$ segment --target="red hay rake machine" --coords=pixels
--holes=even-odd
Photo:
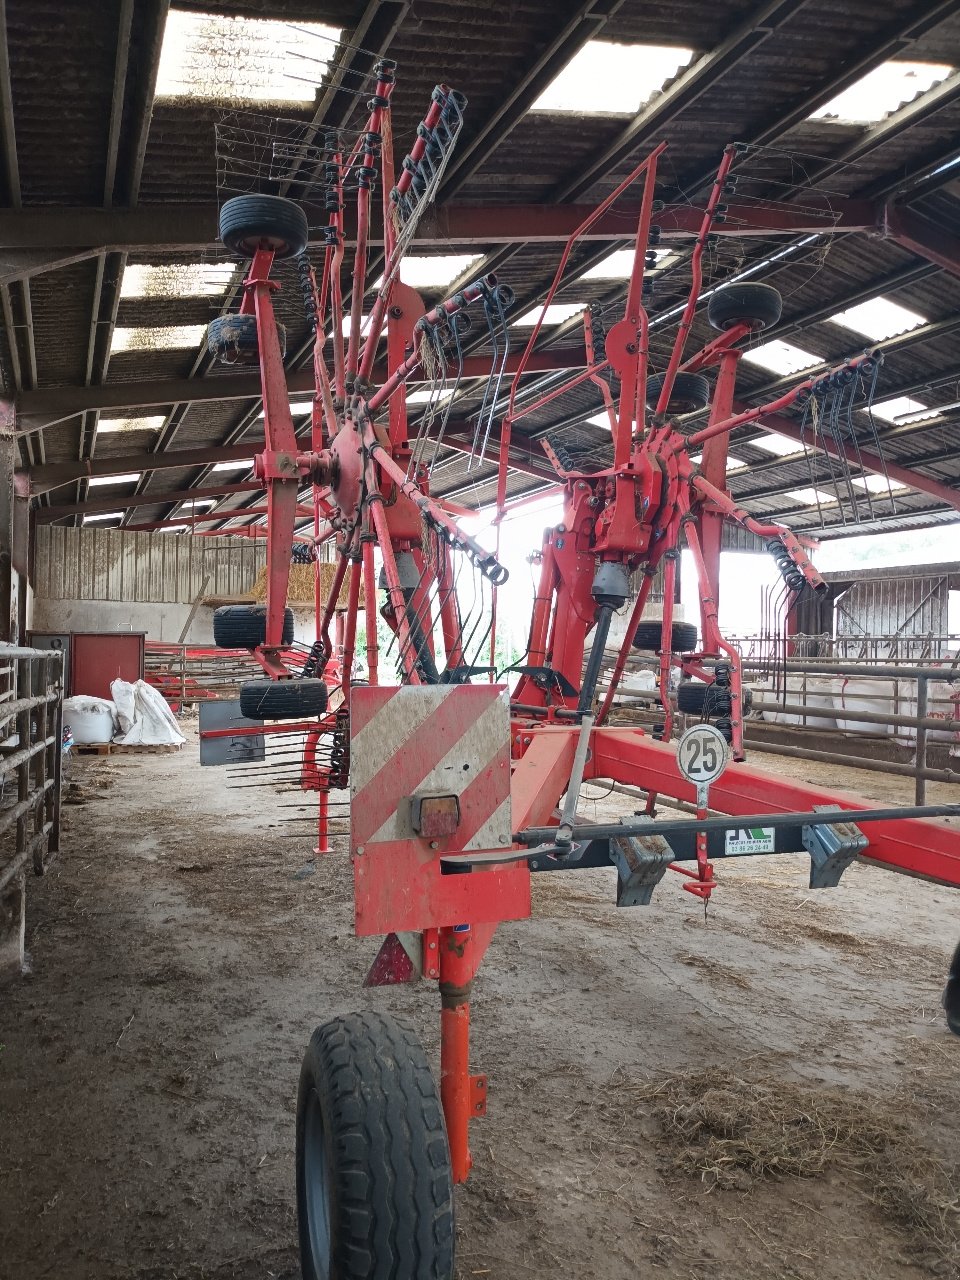
[[[259,363],[267,443],[255,466],[267,490],[268,591],[266,603],[218,612],[217,643],[252,648],[265,676],[244,685],[239,705],[254,734],[291,734],[295,784],[319,795],[320,851],[327,852],[330,794],[349,788],[357,934],[386,936],[366,983],[438,982],[442,1028],[439,1090],[414,1033],[386,1016],[367,1012],[326,1023],[314,1033],[303,1064],[297,1119],[298,1217],[304,1277],[451,1277],[454,1271],[453,1186],[469,1175],[469,1123],[487,1110],[487,1077],[470,1072],[470,990],[499,923],[529,917],[532,873],[614,866],[619,906],[645,905],[669,871],[706,907],[724,857],[793,852],[809,855],[811,887],[833,886],[854,858],[948,885],[960,885],[960,833],[925,819],[960,814],[960,805],[881,809],[755,769],[744,762],[742,664],[717,625],[722,524],[733,520],[765,540],[784,580],[785,604],[824,586],[803,541],[781,524],[755,520],[732,500],[725,483],[727,440],[739,427],[800,404],[814,444],[830,453],[853,403],[870,403],[881,360],[870,350],[792,387],[768,405],[735,412],[733,395],[744,343],[779,320],[780,296],[764,283],[734,283],[709,297],[713,341],[691,354],[688,341],[703,285],[703,258],[735,183],[741,148],[725,150],[688,257],[692,283],[663,369],[652,373],[644,283],[660,239],[654,190],[664,146],[657,147],[611,193],[567,243],[544,307],[554,298],[576,241],[630,189],[640,192],[633,261],[622,317],[604,331],[585,314],[586,368],[533,401],[516,395],[542,327],[538,321],[518,362],[497,434],[492,431],[508,358],[511,291],[493,275],[480,276],[431,309],[400,278],[400,265],[459,134],[466,100],[440,85],[396,176],[389,122],[395,65],[380,61],[364,127],[350,144],[336,131],[289,142],[271,154],[310,160],[323,197],[322,259],[310,262],[304,209],[281,193],[234,196],[221,209],[221,238],[249,264],[240,312],[213,323],[209,344],[225,358]],[[477,315],[486,323],[491,372],[474,428],[473,458],[498,456],[497,517],[508,512],[508,454],[513,424],[578,385],[595,384],[610,422],[612,461],[598,470],[580,470],[559,441],[544,444],[564,501],[562,521],[544,533],[526,652],[510,689],[493,666],[498,590],[507,576],[497,556],[460,528],[457,509],[430,495],[430,475],[451,407],[435,398],[412,438],[407,419],[406,380],[461,383],[463,334]],[[315,391],[309,443],[294,434],[274,305],[273,263],[294,258],[314,338]],[[286,586],[302,503],[313,513],[312,555],[334,547],[334,582],[317,606],[316,643],[305,653],[292,648]],[[656,733],[608,723],[632,642],[655,624],[663,721]],[[629,784],[647,793],[646,811],[616,823],[586,823],[576,812],[581,786],[597,779]],[[692,551],[700,589],[700,648],[671,614],[681,545]],[[632,575],[642,579],[610,683],[598,688],[611,619],[630,599]],[[679,708],[700,720],[675,746],[671,680],[679,674]],[[955,961],[945,1000],[952,1030],[960,1030],[960,959]],[[658,624],[642,621],[653,578],[662,567],[664,605]],[[657,796],[696,804],[695,816],[658,820]],[[377,601],[397,674],[384,681]],[[382,255],[370,234],[377,189],[382,203]],[[368,316],[361,314],[369,277],[378,268],[383,276]],[[352,678],[362,628],[367,679]],[[706,408],[709,420],[691,433],[682,419]],[[345,592],[339,647],[330,625]],[[754,847],[730,836],[760,828]],[[375,357],[389,372],[375,385]]]

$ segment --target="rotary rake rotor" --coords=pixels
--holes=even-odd
[[[298,1211],[304,1277],[453,1274],[452,1188],[470,1169],[468,1125],[486,1109],[486,1078],[469,1070],[471,986],[499,922],[529,916],[531,873],[612,865],[618,871],[618,905],[645,905],[670,868],[706,905],[723,857],[805,852],[814,888],[834,885],[854,857],[950,885],[960,884],[960,835],[921,819],[960,811],[956,805],[890,810],[787,781],[744,763],[742,661],[718,624],[720,546],[724,522],[732,520],[765,540],[783,579],[782,610],[825,586],[811,559],[812,544],[779,522],[754,518],[731,497],[726,484],[727,441],[740,429],[800,406],[799,442],[817,468],[831,464],[850,511],[885,499],[848,493],[854,468],[875,464],[857,443],[851,415],[872,402],[882,358],[872,350],[796,381],[763,406],[738,406],[735,381],[745,345],[779,321],[781,298],[769,285],[744,280],[713,291],[706,313],[717,336],[694,351],[690,340],[704,285],[704,265],[736,184],[744,148],[725,150],[684,263],[691,283],[668,343],[654,342],[646,287],[663,236],[655,193],[663,144],[642,160],[570,237],[530,337],[519,356],[509,348],[510,288],[490,273],[466,282],[430,309],[401,278],[402,263],[459,136],[467,100],[449,86],[437,86],[408,154],[395,166],[390,122],[396,66],[378,62],[364,122],[354,138],[323,130],[306,140],[264,126],[269,162],[270,193],[235,195],[222,206],[221,236],[228,248],[249,261],[239,313],[220,321],[210,344],[222,357],[255,359],[261,374],[266,444],[255,467],[267,490],[268,581],[265,607],[218,620],[220,630],[254,649],[265,676],[243,688],[240,708],[257,733],[294,735],[276,757],[292,787],[319,796],[320,851],[327,852],[330,793],[349,789],[357,933],[386,936],[367,983],[437,981],[441,1007],[440,1090],[411,1031],[391,1019],[367,1013],[328,1021],[313,1036],[301,1077],[297,1130]],[[515,424],[580,387],[593,386],[609,422],[611,447],[605,465],[586,467],[556,438],[543,443],[563,504],[562,522],[544,532],[526,652],[509,674],[496,668],[497,594],[508,576],[498,556],[463,529],[461,510],[431,494],[431,476],[465,375],[465,336],[474,325],[487,339],[489,366],[470,442],[468,469],[497,458],[496,522],[509,514],[509,456]],[[598,218],[639,189],[631,272],[619,319],[593,309],[583,315],[584,366],[536,395],[520,389],[571,256]],[[313,335],[315,390],[308,439],[295,433],[286,387],[273,266],[292,259]],[[657,649],[662,723],[657,735],[607,722],[632,645]],[[308,541],[317,565],[316,639],[305,653],[291,648],[286,601],[291,560],[304,508],[314,515]],[[642,788],[647,812],[617,824],[586,824],[576,810],[582,784],[603,779]],[[693,553],[700,593],[699,642],[671,616],[681,547]],[[636,575],[640,584],[609,684],[599,688],[611,617],[626,606]],[[679,707],[705,723],[675,749],[671,679],[680,674]],[[657,795],[696,802],[697,818],[676,823],[656,820]],[[643,615],[654,577],[662,569],[665,606],[654,637]],[[412,434],[407,414],[407,382],[428,386],[428,403]],[[745,827],[770,833],[748,850],[727,837]],[[312,233],[296,189],[323,213]],[[955,973],[948,986],[950,1025],[958,1019]],[[374,271],[381,272],[368,313],[362,306]],[[366,678],[354,677],[361,646]]]

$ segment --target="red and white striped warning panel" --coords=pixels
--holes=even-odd
[[[444,874],[439,859],[446,852],[505,849],[512,844],[509,696],[502,686],[452,686],[357,687],[351,691],[351,843],[354,860],[356,931],[364,935],[525,918],[530,914],[529,868],[523,862],[466,874]]]
[[[505,688],[486,686],[434,686],[358,687],[351,692],[351,847],[418,838],[413,825],[413,799],[456,795],[461,816],[455,833],[441,838],[443,851],[505,848],[511,844],[509,700]]]

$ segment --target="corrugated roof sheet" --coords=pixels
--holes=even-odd
[[[22,202],[26,205],[96,206],[104,201],[109,121],[117,59],[121,0],[90,7],[75,0],[7,0],[7,20]],[[705,178],[728,140],[752,140],[820,91],[824,93],[876,43],[934,10],[934,4],[889,0],[879,12],[873,0],[806,0],[655,135],[671,144],[661,167],[660,194],[669,199]],[[558,6],[551,0],[494,0],[481,6],[419,0],[402,19],[388,53],[400,63],[392,117],[399,158],[408,147],[434,84],[442,80],[464,91],[469,99],[462,150],[485,128],[558,32]],[[492,153],[459,186],[455,200],[492,206],[545,201],[584,171],[624,129],[626,117],[562,117],[536,114],[493,127]],[[33,278],[30,285],[38,386],[82,386],[87,378],[91,328],[96,320],[95,380],[111,316],[93,316],[98,264],[93,260]],[[761,274],[783,292],[785,327],[919,261],[880,233],[830,238]],[[154,105],[137,196],[145,205],[216,200],[215,107],[163,99]],[[696,0],[666,6],[612,5],[601,39],[685,45],[707,56],[756,12],[752,0],[735,0],[721,7]],[[819,163],[868,138],[869,129],[802,119],[773,140],[775,149],[748,158],[740,193],[783,195],[785,182],[810,191]],[[851,194],[892,183],[948,149],[960,131],[960,100],[951,101],[830,176],[824,189]],[[957,331],[951,331],[892,352],[883,366],[881,394],[907,389],[930,404],[958,398]],[[152,49],[150,21],[138,2],[133,23],[114,197],[126,200],[135,159],[138,114]],[[327,22],[351,32],[365,6],[336,0],[205,0],[204,11]],[[190,375],[220,376],[198,349],[114,353],[105,377],[112,384]],[[560,424],[599,408],[597,389],[587,386],[517,424],[517,436],[551,425],[576,448],[603,452],[608,436],[592,426]],[[193,404],[171,437],[176,448],[214,445],[235,434],[251,405],[235,401]],[[221,299],[123,299],[116,316],[121,327],[205,323],[217,313]],[[892,290],[890,296],[936,323],[960,312],[960,278],[940,271]],[[557,246],[519,246],[500,272],[525,305],[541,294],[552,275]],[[671,331],[657,319],[683,302],[689,272],[684,254],[658,276],[651,305],[653,365],[663,367]],[[727,237],[710,251],[707,285],[790,244],[790,236]],[[909,44],[909,57],[960,63],[960,17],[943,7],[942,20]],[[865,343],[823,317],[792,332],[790,340],[821,357],[842,358]],[[949,448],[950,427],[924,425],[887,443],[890,457],[908,464]],[[284,266],[275,307],[288,332],[288,352],[299,351],[308,336],[294,274]],[[48,429],[43,440],[47,461],[76,459],[92,438],[76,417]],[[624,290],[612,281],[566,282],[557,300],[605,303],[610,324]],[[917,210],[954,235],[960,230],[960,198],[948,186],[923,198]],[[96,455],[117,458],[156,437],[100,434]],[[193,469],[155,473],[143,482],[147,493],[196,482],[204,472]],[[645,136],[591,188],[599,196],[642,155],[651,140]],[[21,367],[28,365],[24,312],[14,285],[12,303]],[[740,389],[747,399],[772,380],[763,371],[744,363]],[[771,490],[803,477],[789,464],[762,471]],[[466,484],[465,459],[451,457],[442,485]],[[8,389],[12,385],[11,334],[0,338],[0,362]],[[960,459],[925,464],[946,480],[960,479]],[[913,519],[931,518],[929,500],[909,496]],[[712,336],[700,309],[690,345]],[[108,301],[120,258],[110,256],[103,295]],[[761,450],[737,441],[747,461],[769,461]],[[139,254],[135,261],[176,262],[176,253]],[[470,500],[489,491],[469,476]],[[138,520],[162,513],[161,508],[137,507]],[[480,401],[467,395],[460,412],[468,415]],[[511,477],[512,490],[530,486],[530,477]],[[283,114],[310,119],[307,106]],[[254,422],[244,436],[254,442],[260,427]]]

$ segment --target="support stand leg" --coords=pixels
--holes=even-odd
[[[327,779],[321,776],[320,788],[318,792],[318,842],[314,852],[318,855],[331,853],[332,849],[329,840],[329,792]]]
[[[475,945],[470,927],[466,925],[440,929],[441,1057],[441,1099],[446,1123],[454,1183],[466,1181],[472,1163],[469,1147],[469,1124],[471,1117],[486,1114],[486,1077],[469,1075],[470,994],[476,963],[473,952]]]

